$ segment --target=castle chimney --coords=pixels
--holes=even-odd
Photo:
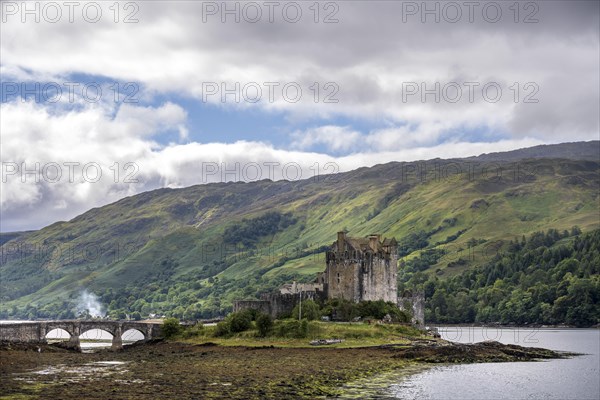
[[[346,235],[344,231],[341,231],[337,233],[338,240],[337,238],[337,248],[338,254],[343,254],[344,252]]]
[[[378,248],[379,239],[379,235],[375,234],[371,234],[368,238],[369,238],[369,247],[375,252],[377,252]]]

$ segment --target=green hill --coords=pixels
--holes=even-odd
[[[575,228],[570,231],[560,232],[554,229],[511,240],[506,248],[483,266],[467,270],[449,279],[442,280],[433,275],[426,276],[415,272],[404,285],[421,287],[426,297],[426,321],[441,323],[462,323],[543,324],[566,324],[584,327],[592,326],[600,322],[600,229],[583,234]]]
[[[57,222],[38,231],[22,233],[1,245],[2,263],[0,270],[0,318],[70,317],[81,293],[85,288],[96,295],[112,316],[168,314],[184,318],[210,317],[229,311],[233,298],[253,298],[290,280],[313,281],[315,273],[324,269],[324,250],[335,240],[337,230],[346,229],[352,237],[378,233],[399,239],[403,282],[409,282],[413,273],[422,273],[444,279],[485,264],[509,245],[511,239],[552,228],[561,231],[577,226],[585,233],[600,228],[598,197],[600,162],[589,157],[599,146],[598,142],[568,144],[568,158],[540,158],[541,149],[536,149],[534,158],[517,160],[514,153],[504,161],[496,153],[490,162],[486,157],[460,160],[434,160],[406,163],[397,162],[299,181],[206,184],[180,189],[160,189],[125,198],[112,204],[91,210],[67,222]],[[560,152],[555,144],[550,154]]]

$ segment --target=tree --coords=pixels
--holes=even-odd
[[[273,321],[270,315],[261,313],[257,316],[256,321],[256,325],[258,330],[258,334],[260,337],[264,337],[268,335],[270,332],[273,326]]]
[[[434,314],[437,321],[441,322],[445,322],[445,318],[447,313],[447,304],[446,300],[447,296],[445,289],[438,288],[435,292],[430,301],[430,306],[432,310],[435,310]]]
[[[292,312],[292,317],[295,319],[299,319],[300,315],[300,306],[301,308],[301,317],[306,319],[310,321],[311,320],[320,319],[320,309],[319,305],[315,302],[311,300],[306,300],[301,303],[295,306]]]
[[[180,324],[178,319],[174,318],[168,318],[163,321],[162,328],[162,333],[165,338],[171,338],[178,335],[182,330],[182,328]]]
[[[221,321],[217,323],[214,333],[214,336],[217,337],[225,336],[230,334],[230,325],[228,321]]]
[[[229,327],[230,332],[233,333],[242,332],[250,328],[251,324],[251,318],[248,313],[241,312],[231,313],[228,317]]]

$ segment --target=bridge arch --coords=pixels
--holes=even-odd
[[[143,332],[144,331],[140,329],[131,327],[126,330],[125,326],[123,329],[122,338],[123,342],[132,343],[134,342],[147,340],[147,333]]]
[[[80,345],[79,340],[80,329],[79,324],[75,321],[51,321],[47,322],[41,322],[39,326],[40,341],[47,341],[48,333],[59,330],[68,333],[68,341],[65,341],[69,347],[76,349],[80,349]]]
[[[44,338],[48,341],[65,341],[70,340],[71,336],[72,336],[69,332],[62,328],[54,328],[47,330],[47,331],[44,336]]]
[[[160,335],[158,331],[161,330],[155,324],[151,324],[135,321],[127,321],[122,323],[122,332],[133,330],[139,331],[143,336],[144,340],[148,340]]]
[[[89,327],[85,328],[82,327],[80,334],[80,338],[91,340],[112,339],[115,335],[114,330],[109,330],[103,327],[99,327],[97,328],[93,327]],[[106,334],[110,335],[110,338],[106,337]]]
[[[85,348],[94,347],[110,347],[114,341],[115,335],[108,330],[103,327],[101,328],[96,328],[92,327],[84,328],[82,327],[80,336],[80,340],[88,341],[95,341],[86,344]]]

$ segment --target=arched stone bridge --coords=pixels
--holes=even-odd
[[[58,320],[54,321],[14,322],[0,324],[0,341],[5,341],[23,343],[46,343],[46,336],[49,331],[56,329],[64,329],[70,336],[69,343],[69,347],[80,348],[79,336],[92,329],[99,329],[108,332],[113,336],[112,343],[112,349],[117,350],[123,348],[122,334],[129,330],[136,330],[143,334],[145,341],[156,338],[161,336],[161,323],[154,322],[132,321],[88,320]]]

